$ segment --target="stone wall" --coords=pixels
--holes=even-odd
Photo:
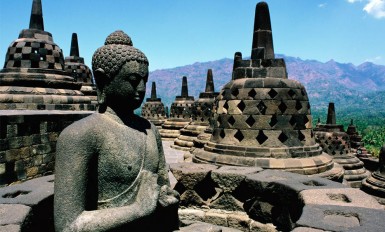
[[[228,227],[247,232],[262,231],[268,232],[279,231],[293,231],[297,232],[314,231],[320,232],[327,231],[363,231],[372,232],[382,231],[385,226],[385,209],[371,197],[358,189],[349,188],[341,184],[326,179],[273,170],[263,170],[259,168],[241,167],[221,167],[202,164],[182,163],[180,164],[172,164],[171,168],[178,182],[175,187],[181,195],[179,218],[184,221],[201,221]],[[54,176],[50,175],[10,186],[0,188],[0,231],[16,231],[21,232],[37,231],[44,232],[53,231],[53,214]],[[189,230],[193,231],[211,231],[209,230]]]
[[[0,185],[2,186],[17,182],[26,180],[46,175],[53,173],[56,147],[56,141],[61,131],[70,124],[92,113],[91,111],[75,112],[77,111],[44,111],[22,110],[5,110],[0,112]]]
[[[312,227],[316,231],[382,231],[385,225],[384,220],[378,218],[385,217],[385,210],[374,198],[358,189],[354,189],[333,181],[318,177],[313,177],[275,170],[266,170],[256,167],[216,166],[208,164],[180,163],[178,164],[170,164],[170,168],[177,181],[174,189],[180,193],[181,197],[179,215],[181,220],[196,220],[234,228],[247,232],[260,231],[310,231]]]

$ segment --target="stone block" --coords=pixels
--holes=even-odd
[[[257,167],[245,167],[227,166],[223,166],[218,169],[212,171],[211,173],[211,177],[225,193],[228,192],[232,192],[243,182],[246,177],[246,175],[253,174],[257,173],[262,171],[264,169]]]
[[[251,220],[247,214],[242,214],[237,213],[233,214],[229,214],[227,218],[228,224],[229,227],[241,230],[242,231],[249,231],[249,225]]]
[[[180,209],[179,208],[178,213],[180,220],[198,221],[203,221],[205,216],[205,212],[203,210],[193,209]]]
[[[377,220],[380,218],[385,218],[385,211],[382,209],[373,209],[358,207],[353,207],[330,205],[305,205],[301,216],[296,223],[298,227],[309,227],[311,228],[329,231],[347,231],[351,232],[372,231],[382,231],[385,227],[385,220]]]
[[[210,208],[221,209],[231,211],[238,211],[243,212],[243,203],[238,200],[230,194],[229,193],[225,193],[221,195],[216,199],[212,202],[210,204]]]
[[[173,174],[179,183],[183,184],[183,186],[187,189],[194,189],[195,186],[201,181],[209,175],[211,171],[216,169],[219,167],[218,166],[207,164],[184,163],[183,163],[178,163],[174,164],[170,164],[170,169]]]
[[[303,201],[305,205],[330,205],[341,206],[356,207],[376,209],[383,209],[383,206],[381,205],[371,196],[358,189],[348,188],[332,188],[330,189],[311,189],[305,190],[300,192],[300,197]]]
[[[265,224],[252,220],[251,220],[250,224],[249,229],[250,232],[277,232],[277,231],[276,227],[272,224],[271,223]]]
[[[226,227],[228,226],[227,215],[223,213],[215,212],[208,211],[210,212],[206,212],[205,216],[204,221],[208,223],[220,226],[224,226]]]
[[[0,204],[0,226],[4,226],[8,225],[11,227],[6,227],[4,228],[11,229],[11,231],[16,231],[14,227],[9,225],[18,225],[20,229],[20,231],[27,231],[29,224],[30,224],[31,214],[32,209],[28,206],[17,204]],[[6,231],[10,232],[7,230],[2,230],[5,229],[0,227],[0,231]]]

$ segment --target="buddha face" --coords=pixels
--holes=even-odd
[[[108,101],[108,105],[117,105],[126,108],[128,107],[130,110],[134,110],[140,106],[143,100],[145,95],[146,85],[148,77],[148,67],[146,64],[140,63],[136,61],[127,61],[122,67],[117,75],[113,79],[105,88],[105,94]]]

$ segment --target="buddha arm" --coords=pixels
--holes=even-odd
[[[161,137],[158,131],[155,127],[156,126],[152,126],[156,139],[157,146],[158,150],[159,158],[158,173],[159,177],[158,180],[158,184],[161,186],[165,185],[170,186],[170,180],[169,182],[168,172],[165,159],[164,151],[163,149]]]
[[[140,186],[136,200],[133,204],[127,206],[88,211],[83,211],[70,226],[69,231],[109,231],[127,225],[136,220],[151,214],[153,213],[156,207],[159,192],[159,188],[157,184],[157,175],[146,171],[144,171],[143,176],[142,183],[146,183]]]

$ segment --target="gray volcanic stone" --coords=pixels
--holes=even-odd
[[[181,183],[187,189],[194,189],[195,185],[207,177],[210,172],[218,168],[219,167],[214,165],[208,164],[201,164],[181,163],[178,163],[174,164],[170,164],[170,169],[173,174],[178,181],[178,183]]]
[[[303,212],[300,218],[296,223],[297,226],[302,227],[307,227],[324,230],[331,231],[347,231],[351,232],[372,231],[383,231],[385,227],[385,220],[379,220],[379,218],[385,218],[385,210],[364,208],[360,207],[352,207],[328,205],[305,205]]]
[[[191,224],[181,228],[179,231],[182,232],[241,232],[242,230],[235,229],[221,226],[213,225],[208,223],[200,222],[190,222]]]
[[[211,176],[211,177],[224,191],[225,192],[231,192],[235,190],[246,177],[246,175],[248,175],[260,172],[264,169],[257,167],[247,167],[227,166],[223,166],[218,169],[212,171]]]
[[[317,177],[310,177],[288,172],[281,171],[275,170],[265,170],[265,171],[255,174],[247,176],[246,180],[255,191],[268,193],[271,192],[274,196],[282,199],[286,198],[290,194],[298,195],[298,193],[304,190],[309,189],[319,189],[342,188],[347,188],[347,187],[339,183],[334,182],[323,178]]]
[[[305,205],[310,205],[314,204],[321,205],[329,205],[342,206],[359,207],[373,209],[383,209],[383,206],[378,203],[374,198],[358,189],[346,188],[330,188],[328,189],[310,189],[300,192],[300,196],[302,199]]]
[[[52,203],[54,190],[54,175],[38,178],[23,183],[0,188],[0,204],[20,204],[27,205],[33,207],[48,201]],[[39,186],[38,188],[35,186]]]
[[[10,231],[17,231],[16,229],[17,225],[20,229],[24,229],[29,227],[27,226],[31,223],[30,220],[30,215],[32,211],[31,207],[23,205],[15,204],[0,204],[0,227],[0,231],[9,231],[5,229],[10,229]],[[2,226],[8,226],[6,227],[1,227]]]

